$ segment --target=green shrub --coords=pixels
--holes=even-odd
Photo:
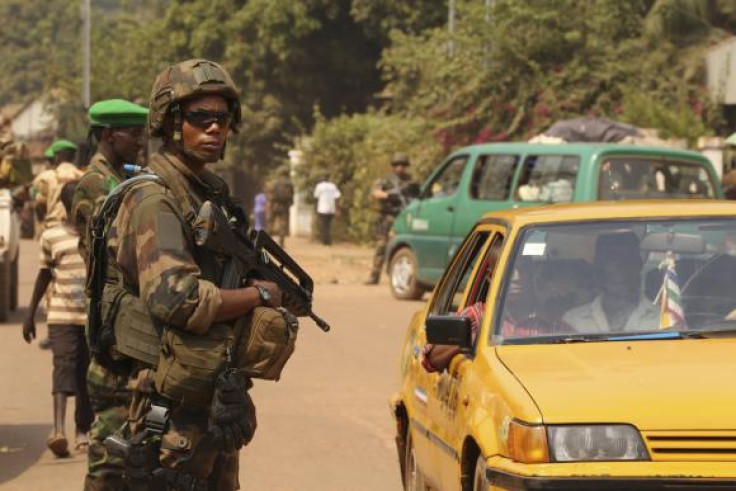
[[[337,184],[343,195],[339,203],[341,216],[335,223],[335,234],[337,238],[363,242],[370,241],[377,214],[376,209],[369,192],[375,180],[390,171],[390,157],[395,152],[404,152],[410,156],[412,163],[411,172],[415,179],[421,181],[442,159],[442,149],[432,136],[432,126],[422,118],[408,118],[371,112],[351,116],[345,115],[328,120],[317,113],[315,127],[309,139],[303,144],[304,162],[298,171],[298,179],[304,188],[311,191],[323,175],[328,175]]]

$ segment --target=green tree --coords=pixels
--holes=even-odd
[[[0,79],[0,105],[13,101],[20,101],[39,96],[49,89],[66,82],[79,71],[79,44],[77,36],[79,23],[79,7],[63,0],[6,0],[0,3],[0,19],[4,19],[3,28],[0,32],[0,68],[4,76]]]

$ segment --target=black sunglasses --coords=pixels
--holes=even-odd
[[[183,113],[184,119],[190,124],[196,127],[204,129],[208,128],[215,123],[220,127],[229,126],[232,116],[230,112],[207,111],[200,110],[196,111],[188,111]]]

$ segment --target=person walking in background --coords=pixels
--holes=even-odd
[[[261,191],[254,197],[253,221],[254,225],[253,226],[256,231],[267,231],[267,219],[266,212],[268,200],[266,194]]]
[[[85,337],[86,306],[84,293],[86,269],[78,250],[79,235],[68,219],[77,182],[69,182],[63,186],[59,198],[65,209],[67,220],[45,229],[41,236],[41,265],[36,279],[27,317],[23,325],[23,338],[29,344],[36,336],[35,315],[37,308],[47,289],[51,284],[51,299],[48,310],[47,323],[53,358],[52,388],[54,421],[54,433],[47,439],[47,447],[58,457],[64,457],[69,454],[65,428],[66,405],[68,396],[75,396],[76,451],[86,451],[88,444],[88,433],[94,418],[94,414],[87,391],[86,374],[89,362],[89,354]]]
[[[279,170],[279,175],[270,187],[270,194],[268,197],[268,206],[269,230],[271,235],[278,238],[279,243],[281,247],[285,247],[285,237],[289,232],[289,211],[294,201],[294,188],[289,176],[290,172],[289,168],[285,166]]]
[[[336,202],[342,195],[338,188],[334,183],[330,181],[329,176],[325,175],[315,188],[314,193],[314,198],[317,199],[317,213],[320,225],[321,240],[324,245],[332,245],[331,230],[332,222],[337,212]]]

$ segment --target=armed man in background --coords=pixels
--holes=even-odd
[[[375,285],[379,283],[381,271],[385,262],[386,247],[389,239],[389,233],[396,217],[407,204],[409,200],[415,198],[418,193],[418,187],[407,172],[410,162],[408,156],[403,153],[395,153],[391,161],[392,172],[375,182],[370,195],[378,205],[380,215],[375,227],[374,238],[376,242],[372,268],[370,276],[366,284]]]
[[[290,170],[286,165],[279,169],[278,176],[274,182],[270,185],[268,200],[269,233],[273,236],[278,237],[279,245],[285,247],[285,238],[289,233],[289,212],[294,200],[294,190],[293,185],[290,179]]]
[[[227,72],[218,64],[205,60],[189,60],[166,68],[155,80],[150,101],[149,136],[163,138],[161,150],[149,158],[149,174],[122,183],[104,204],[99,217],[105,219],[106,233],[97,233],[99,220],[95,219],[95,253],[101,246],[107,254],[96,256],[91,273],[95,279],[100,267],[106,278],[92,286],[92,298],[101,293],[102,316],[110,320],[95,327],[114,325],[116,352],[129,355],[135,382],[130,414],[130,440],[108,439],[108,445],[126,456],[126,481],[132,489],[206,489],[229,490],[238,489],[238,450],[252,438],[256,426],[254,406],[247,391],[253,383],[240,372],[227,369],[233,356],[230,346],[217,350],[232,332],[231,323],[263,305],[278,307],[281,303],[281,292],[274,282],[255,280],[233,289],[222,289],[222,267],[228,259],[198,244],[194,233],[199,209],[207,202],[219,210],[235,210],[226,184],[205,166],[222,158],[227,137],[241,122],[241,110],[236,87]],[[93,339],[91,350],[111,362]],[[199,361],[193,366],[186,361],[194,355]],[[202,370],[215,378],[203,379]],[[108,203],[116,203],[117,209],[108,209]]]
[[[145,144],[145,128],[148,109],[128,101],[117,99],[96,102],[90,107],[88,113],[90,124],[87,148],[92,149],[96,142],[96,153],[91,157],[88,168],[77,186],[71,210],[71,220],[79,232],[79,251],[88,267],[90,262],[89,254],[91,241],[91,230],[89,226],[93,215],[99,208],[106,196],[125,179],[124,165],[137,163],[138,156]],[[88,451],[88,471],[85,481],[85,490],[118,490],[126,487],[123,479],[124,465],[123,459],[108,454],[102,442],[126,422],[132,392],[128,386],[129,378],[125,375],[113,373],[93,358],[87,373],[87,382],[90,399],[97,417],[90,432],[90,443]]]

